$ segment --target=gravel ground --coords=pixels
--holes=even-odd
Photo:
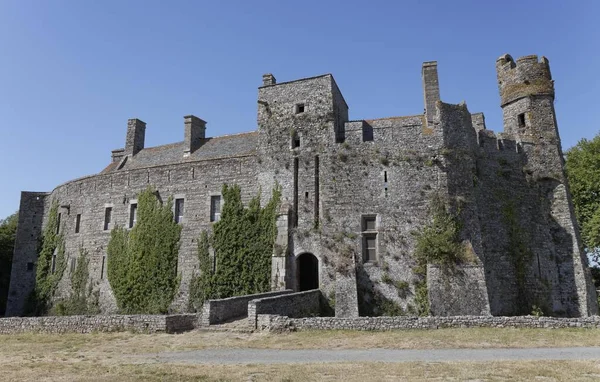
[[[289,363],[365,362],[385,362],[389,363],[406,362],[445,362],[468,361],[504,361],[549,360],[600,360],[600,347],[575,347],[571,348],[541,348],[519,349],[451,349],[429,350],[405,350],[383,349],[351,350],[279,350],[257,349],[213,349],[178,352],[165,352],[142,355],[143,359],[150,362],[167,362],[201,364],[266,364]]]

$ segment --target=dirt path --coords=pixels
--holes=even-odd
[[[445,362],[468,361],[493,361],[558,360],[600,360],[600,347],[579,347],[575,348],[542,348],[520,349],[455,349],[421,350],[372,349],[362,350],[280,350],[258,349],[213,349],[178,352],[163,352],[138,356],[148,362],[169,363],[218,364],[238,364],[242,363],[261,364],[294,363],[364,362],[385,362],[389,363],[406,362]]]

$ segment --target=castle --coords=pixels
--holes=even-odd
[[[528,55],[516,60],[505,54],[495,62],[505,131],[496,135],[486,128],[483,113],[471,114],[465,104],[453,105],[441,102],[436,62],[425,62],[422,67],[425,112],[417,115],[366,120],[348,120],[348,106],[331,74],[278,83],[273,75],[266,74],[258,91],[257,131],[211,138],[206,136],[206,122],[194,115],[184,116],[184,141],[156,147],[144,147],[146,124],[137,118],[128,120],[125,147],[112,151],[112,162],[98,174],[70,181],[49,192],[22,192],[7,312],[7,316],[22,315],[26,299],[34,286],[38,243],[52,200],[57,200],[71,270],[82,245],[91,255],[89,274],[99,291],[102,312],[112,312],[117,308],[106,275],[106,251],[111,229],[116,225],[132,227],[136,217],[136,195],[150,185],[175,201],[175,218],[182,226],[178,264],[180,291],[172,305],[173,311],[185,311],[190,278],[197,270],[197,240],[200,233],[220,218],[222,184],[239,184],[245,202],[260,192],[266,202],[277,183],[282,189],[282,204],[276,221],[278,233],[272,256],[272,289],[306,290],[320,288],[325,296],[335,297],[336,316],[355,317],[363,306],[371,306],[373,314],[383,313],[376,303],[381,297],[408,313],[414,307],[419,279],[414,272],[415,235],[432,219],[428,209],[433,195],[441,195],[461,216],[460,238],[474,259],[449,273],[439,265],[429,264],[426,270],[427,298],[432,315],[514,315],[530,313],[534,304],[552,315],[577,317],[597,314],[598,308],[571,203],[554,109],[554,87],[547,58]],[[68,269],[59,285],[59,294],[70,290]]]

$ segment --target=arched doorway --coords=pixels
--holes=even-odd
[[[319,281],[318,260],[313,254],[309,253],[304,253],[297,257],[296,261],[297,277],[297,285],[299,291],[303,291],[315,289],[319,288]]]

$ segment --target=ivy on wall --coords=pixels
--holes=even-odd
[[[427,264],[437,265],[445,269],[453,269],[455,265],[466,260],[466,249],[460,238],[460,233],[462,226],[458,213],[454,213],[449,211],[443,198],[438,194],[434,194],[429,205],[429,212],[432,220],[416,234],[416,245],[414,255],[417,264],[413,271],[421,279],[415,283],[415,295],[414,306],[410,307],[410,311],[420,316],[429,316],[430,310],[427,287]]]
[[[34,289],[30,295],[26,304],[25,311],[27,315],[31,315],[38,316],[48,314],[58,285],[66,268],[65,247],[63,234],[59,231],[58,211],[59,205],[57,200],[53,200],[48,215],[48,219],[43,232],[38,252],[38,256],[36,268],[36,284]]]
[[[93,291],[93,285],[91,281],[88,284],[89,274],[89,254],[84,248],[80,248],[80,253],[75,270],[72,273],[70,277],[72,291],[68,297],[60,301],[54,306],[53,311],[56,315],[92,315],[100,313],[99,304],[99,291]]]
[[[222,191],[224,203],[220,220],[214,224],[212,236],[203,231],[198,242],[198,250],[200,275],[193,278],[190,287],[190,307],[198,311],[205,300],[211,298],[222,298],[270,291],[271,261],[275,241],[277,234],[276,219],[282,193],[278,186],[274,189],[270,201],[262,208],[260,204],[260,196],[253,197],[246,209],[242,203],[240,187],[224,185]],[[214,251],[214,260],[209,253],[210,245]]]
[[[174,220],[172,209],[172,199],[163,205],[157,197],[157,192],[150,187],[138,195],[137,216],[137,221],[134,227],[129,231],[121,227],[115,227],[111,232],[111,236],[107,250],[107,276],[116,299],[119,310],[123,313],[130,314],[157,314],[166,313],[178,289],[179,281],[177,274],[177,261],[181,228]]]

